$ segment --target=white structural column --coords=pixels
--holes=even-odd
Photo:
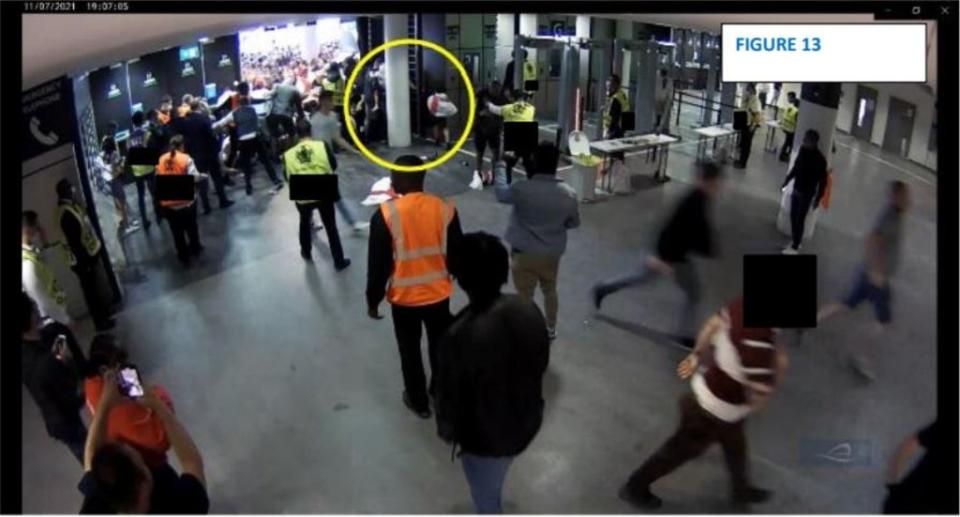
[[[803,136],[807,130],[815,130],[819,135],[819,143],[818,147],[828,163],[832,163],[832,149],[837,117],[839,98],[841,87],[840,83],[804,83],[801,87],[800,104],[793,149],[790,160],[791,167],[798,153],[803,141]]]
[[[519,34],[524,36],[533,37],[537,36],[538,24],[538,14],[521,14],[519,24]],[[527,48],[528,54],[528,61],[537,65],[538,61],[537,60],[537,49],[531,48]]]
[[[617,73],[620,75],[622,87],[629,88],[631,81],[631,66],[633,59],[631,50],[623,50],[623,57],[620,69]],[[629,41],[633,40],[633,21],[617,19],[616,22],[616,38]],[[603,79],[605,85],[606,76]]]
[[[584,49],[580,51],[580,59],[577,85],[581,88],[581,94],[586,95],[586,88],[589,76],[589,50]],[[591,20],[589,16],[579,15],[576,18],[575,36],[579,38],[590,38],[591,34],[590,30],[591,26]]]
[[[386,50],[385,63],[385,80],[387,117],[387,129],[388,143],[390,147],[407,147],[411,145],[410,104],[408,58],[408,47],[402,46]],[[408,14],[386,14],[384,18],[384,28],[385,42],[408,37]]]

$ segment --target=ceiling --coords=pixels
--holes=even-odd
[[[189,14],[94,14],[23,15],[23,88],[63,74],[73,75],[165,48],[195,41],[201,37],[215,37],[265,25],[279,25],[318,19],[318,14],[221,14],[211,15]],[[619,14],[617,19],[687,28],[720,34],[722,23],[868,23],[873,21],[872,15],[860,14],[832,15],[804,14],[704,14],[676,13],[672,14]],[[936,88],[936,25],[928,22],[928,86]],[[611,14],[596,14],[600,18],[612,18]]]

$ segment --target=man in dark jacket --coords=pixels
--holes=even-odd
[[[544,318],[535,305],[512,294],[502,295],[499,289],[507,282],[509,262],[506,249],[497,238],[485,233],[465,234],[461,242],[460,271],[457,280],[469,297],[469,305],[459,313],[441,342],[438,361],[439,379],[436,402],[438,433],[444,440],[460,446],[462,463],[477,513],[500,513],[502,486],[511,462],[532,442],[542,423],[544,403],[542,392],[542,379],[549,360],[549,340]]]
[[[102,296],[98,284],[98,263],[102,257],[102,244],[91,223],[84,206],[78,202],[79,197],[69,179],[63,178],[56,184],[55,189],[58,199],[57,211],[59,224],[69,248],[70,264],[79,281],[89,313],[97,331],[110,330],[116,324],[110,314],[109,301]]]
[[[783,253],[792,255],[798,252],[803,239],[806,217],[809,210],[818,206],[825,192],[827,181],[827,162],[824,156],[818,149],[819,133],[812,129],[806,131],[801,148],[792,168],[782,184],[784,189],[791,180],[794,182],[790,209],[792,242],[783,249]]]
[[[715,254],[711,227],[708,217],[708,202],[720,189],[722,177],[720,169],[714,163],[706,163],[699,166],[697,186],[683,199],[661,231],[657,243],[656,252],[647,254],[636,271],[620,277],[600,282],[593,287],[592,294],[594,305],[598,311],[605,297],[622,289],[646,283],[660,276],[672,277],[684,292],[686,301],[679,325],[678,336],[680,343],[689,348],[694,344],[693,336],[697,306],[700,299],[700,284],[696,270],[688,255],[694,252],[707,257]]]
[[[40,409],[48,434],[53,438],[64,443],[82,465],[84,460],[84,446],[87,436],[87,431],[80,417],[84,402],[80,389],[80,380],[87,372],[87,362],[73,334],[67,326],[51,320],[41,327],[39,314],[34,303],[25,293],[21,293],[22,335],[23,354],[22,359],[22,372],[24,385]]]
[[[213,130],[212,123],[208,116],[202,113],[199,100],[194,100],[191,106],[191,110],[185,117],[175,120],[175,131],[183,136],[185,141],[186,151],[194,160],[195,165],[200,172],[209,174],[213,181],[221,210],[234,204],[226,195],[219,160],[219,142]],[[210,205],[208,195],[208,182],[205,180],[200,183],[200,195],[205,214],[210,212]]]

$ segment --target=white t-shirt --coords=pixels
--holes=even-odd
[[[332,110],[327,116],[317,110],[310,116],[311,132],[312,139],[325,142],[332,146],[334,136],[340,133],[340,124],[337,116]]]

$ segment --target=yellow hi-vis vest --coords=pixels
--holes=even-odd
[[[524,82],[529,81],[533,81],[537,79],[536,68],[534,64],[528,61],[524,61],[522,71],[522,78]]]
[[[336,81],[329,81],[325,78],[322,82],[322,86],[324,90],[333,92],[333,105],[336,107],[342,107],[345,88],[345,83],[342,77]]]
[[[101,249],[101,243],[88,219],[80,206],[74,202],[62,201],[57,206],[58,219],[62,229],[63,221],[63,217],[68,213],[77,220],[81,227],[81,240],[87,254],[91,257],[95,256]],[[67,261],[70,266],[76,265],[77,261],[76,257],[70,248],[65,245],[64,247]]]
[[[604,108],[603,115],[603,130],[607,131],[612,123],[612,117],[611,113],[613,100],[619,101],[621,108],[621,112],[629,112],[629,101],[627,96],[623,89],[618,89],[614,94],[607,97]]]
[[[307,139],[300,142],[283,154],[284,167],[288,178],[294,175],[313,175],[332,174],[333,171],[328,158],[324,142]],[[315,201],[302,200],[304,201],[296,201],[297,204],[307,204]]]
[[[34,264],[36,273],[45,292],[57,305],[66,306],[66,296],[65,292],[59,284],[55,276],[40,256],[33,250],[22,246],[22,261],[28,261]]]
[[[798,108],[791,104],[786,109],[781,124],[782,129],[786,132],[793,133],[796,131],[797,120],[798,116]]]
[[[524,101],[520,101],[514,103],[508,104],[501,107],[501,116],[505,122],[529,122],[534,121],[535,115],[535,106]]]

